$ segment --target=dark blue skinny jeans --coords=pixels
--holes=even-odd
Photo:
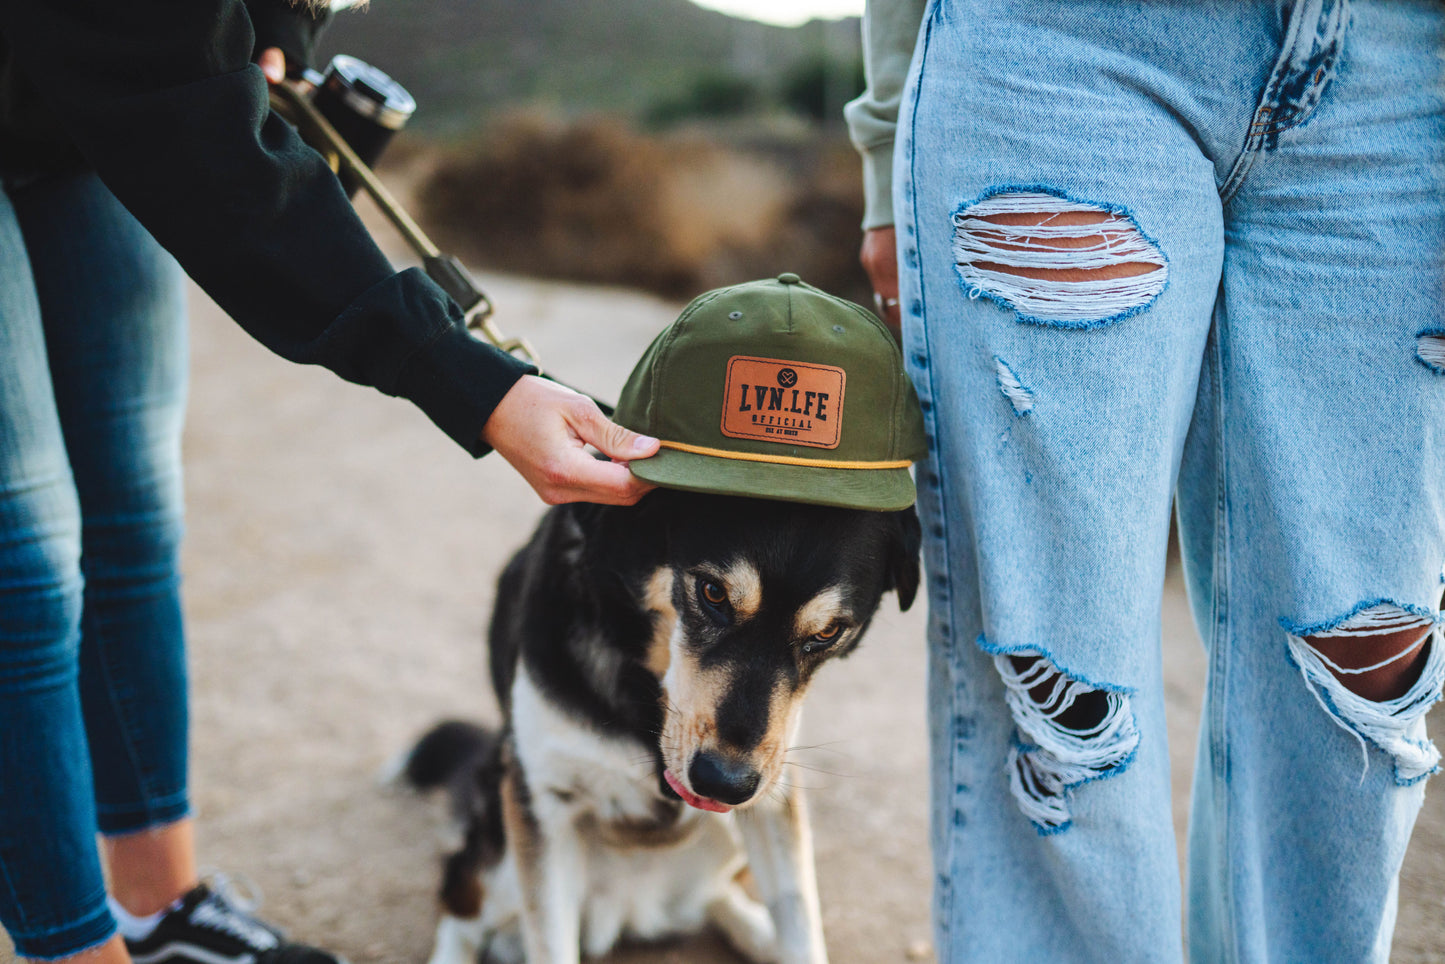
[[[50,178],[0,190],[0,919],[22,956],[54,959],[107,940],[116,926],[107,910],[95,835],[124,835],[173,822],[187,815],[187,685],[177,562],[182,523],[180,444],[187,376],[183,275],[178,267],[93,175]]]

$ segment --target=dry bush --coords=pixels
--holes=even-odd
[[[656,145],[636,139],[619,126],[601,123],[558,127],[534,118],[515,118],[500,125],[475,148],[442,162],[420,193],[424,213],[442,235],[491,266],[512,271],[590,281],[614,281],[667,292],[687,283],[690,272],[671,252],[663,232],[664,219],[657,185],[667,166]]]
[[[514,117],[496,126],[472,147],[445,155],[418,193],[423,216],[438,236],[469,259],[494,268],[547,277],[634,286],[672,297],[688,297],[704,289],[792,270],[818,286],[858,299],[868,293],[856,260],[861,202],[857,160],[848,145],[796,139],[740,148],[725,146],[699,134],[646,137],[615,121],[597,119],[561,124],[530,115]]]

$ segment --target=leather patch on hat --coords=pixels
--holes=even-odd
[[[782,360],[734,355],[728,363],[721,427],[723,436],[832,449],[839,445],[846,376],[843,368]]]

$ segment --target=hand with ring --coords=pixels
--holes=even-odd
[[[896,235],[894,227],[889,225],[884,227],[870,229],[865,232],[860,254],[860,261],[873,286],[875,311],[901,342],[901,319],[899,310]]]

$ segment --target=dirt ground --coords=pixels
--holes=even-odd
[[[306,939],[341,950],[357,964],[425,961],[433,922],[437,861],[448,838],[440,805],[377,786],[374,775],[424,728],[443,715],[496,719],[485,676],[481,631],[491,605],[495,575],[543,510],[530,491],[497,457],[474,463],[408,405],[271,357],[198,295],[195,300],[193,396],[187,440],[189,527],[185,566],[193,680],[195,797],[203,863],[251,879],[265,896],[264,913]],[[825,672],[811,697],[803,742],[822,745],[807,762],[825,923],[834,964],[929,961],[929,865],[926,846],[923,612],[899,613],[890,601],[859,653]],[[486,276],[503,328],[531,337],[550,366],[582,387],[612,398],[648,339],[672,318],[678,306],[627,292]],[[1437,791],[1426,803],[1402,877],[1395,962],[1445,962],[1445,797]],[[1203,672],[1202,657],[1176,577],[1165,590],[1163,625],[1178,819],[1182,828]],[[738,960],[711,940],[617,954],[613,964],[722,964]],[[1445,714],[1432,717],[1437,739],[1445,738]]]

